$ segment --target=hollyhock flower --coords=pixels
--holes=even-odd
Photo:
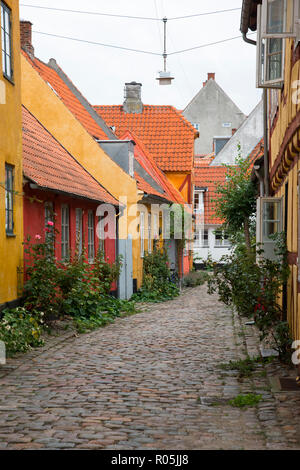
[[[51,226],[54,226],[54,222],[50,221],[49,222],[48,220],[47,225]]]
[[[41,240],[41,236],[37,234],[36,236],[35,234],[35,239],[37,240]]]

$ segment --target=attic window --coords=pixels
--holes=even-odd
[[[219,153],[226,144],[229,141],[230,137],[214,137],[214,151],[216,155]]]

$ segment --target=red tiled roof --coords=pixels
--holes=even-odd
[[[41,124],[24,106],[22,110],[23,122],[23,167],[24,175],[41,187],[64,192],[73,195],[83,197],[88,199],[117,205],[118,201],[111,195],[79,164]]]
[[[135,141],[134,152],[134,157],[143,168],[152,178],[164,191],[164,193],[159,196],[163,197],[171,202],[185,204],[185,200],[180,193],[169,181],[166,176],[159,168],[154,160],[151,155],[141,141],[133,132],[128,131],[121,137],[121,141],[126,139]],[[152,187],[148,184],[149,185],[148,190]],[[143,190],[139,185],[138,188]],[[149,191],[144,191],[150,194]]]
[[[211,164],[215,157],[215,156],[214,152],[213,154],[203,155],[195,155],[195,157],[194,161],[195,167],[204,166],[208,166]]]
[[[193,167],[194,142],[197,132],[191,124],[183,117],[181,113],[172,106],[164,106],[144,105],[143,113],[125,113],[122,105],[103,105],[94,107],[99,114],[109,126],[114,126],[116,135],[120,138],[128,129],[133,132],[141,140],[156,162],[163,171],[191,171]]]
[[[249,167],[251,170],[253,166],[255,162],[255,161],[262,157],[264,154],[264,139],[262,138],[254,148],[248,157],[249,159]]]
[[[97,123],[66,84],[59,76],[56,71],[46,64],[36,58],[32,58],[22,49],[22,53],[47,84],[50,84],[54,91],[59,97],[70,111],[91,135],[101,140],[107,140],[108,138],[104,131]]]
[[[221,166],[205,166],[201,165],[201,166],[195,168],[195,187],[207,188],[207,190],[204,194],[204,224],[214,224],[218,225],[222,224],[222,220],[215,215],[214,204],[211,199],[216,199],[216,190],[217,184],[225,183],[225,176],[228,168]]]

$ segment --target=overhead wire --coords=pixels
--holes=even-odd
[[[162,21],[162,19],[153,17],[147,17],[127,15],[122,15],[110,13],[106,13],[91,11],[78,10],[61,8],[41,6],[39,5],[33,5],[25,4],[21,3],[20,6],[30,8],[49,10],[60,12],[64,12],[82,14],[91,15],[120,18],[141,20],[158,21]],[[169,21],[185,19],[210,15],[229,12],[240,10],[242,9],[239,7],[237,8],[225,9],[199,13],[195,14],[175,17],[168,18]]]

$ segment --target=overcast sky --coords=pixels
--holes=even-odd
[[[34,33],[33,40],[36,56],[46,62],[53,57],[92,104],[122,104],[125,82],[135,81],[143,83],[142,97],[144,104],[171,104],[182,110],[200,89],[207,76],[207,72],[215,72],[217,82],[241,109],[244,113],[249,114],[261,97],[261,90],[255,89],[255,47],[243,42],[242,38],[168,57],[168,67],[175,79],[171,86],[159,86],[155,79],[158,73],[163,67],[163,57],[119,50],[50,37]],[[242,0],[184,0],[98,0],[20,0],[20,17],[29,20],[33,23],[33,30],[154,52],[162,53],[163,29],[163,22],[116,18],[112,18],[82,14],[51,11],[21,6],[25,4],[127,15],[150,17],[173,17],[241,7]],[[224,13],[168,22],[168,53],[240,35],[240,10]]]

